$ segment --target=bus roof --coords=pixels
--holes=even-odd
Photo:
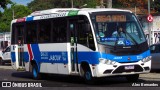
[[[39,11],[36,11],[32,13],[26,17],[21,18],[13,20],[12,19],[12,23],[21,22],[29,21],[34,20],[46,19],[50,18],[61,17],[68,16],[72,16],[80,14],[80,15],[84,14],[85,15],[87,13],[97,12],[110,11],[119,11],[124,12],[128,12],[132,13],[130,12],[132,11],[119,9],[107,8],[84,8],[80,9],[76,8],[54,8],[56,9],[51,9]]]
[[[72,10],[75,10],[87,12],[95,12],[108,11],[119,11],[128,12],[132,12],[128,10],[117,9],[109,8],[84,8],[80,9],[76,8],[54,8],[56,9],[51,9],[39,11],[36,11],[30,14],[32,15],[30,16],[34,16],[47,14],[56,13],[68,12]]]

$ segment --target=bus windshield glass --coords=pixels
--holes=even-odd
[[[113,46],[118,45],[128,46],[140,44],[146,41],[143,31],[139,24],[135,15],[131,13],[127,12],[120,12],[116,11],[114,12],[95,12],[91,14],[91,18],[95,32],[98,43],[102,44],[109,45]]]

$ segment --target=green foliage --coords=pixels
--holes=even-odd
[[[32,8],[32,11],[36,11],[48,9],[57,8],[71,8],[71,2],[72,0],[33,0],[32,2],[28,4],[28,6],[31,10]],[[82,5],[87,4],[87,6],[85,7],[92,8],[96,7],[97,3],[97,0],[73,0],[74,3],[74,8],[84,6]]]
[[[46,0],[48,1],[44,0],[33,0],[32,2],[28,4],[28,7],[33,11],[43,10],[48,9],[54,6],[52,3],[52,0]]]
[[[14,5],[16,6],[12,6],[12,11],[14,8],[15,18],[19,18],[24,17],[30,14],[31,12],[31,10],[27,7],[23,5]]]
[[[71,0],[35,0],[30,3],[28,5],[29,8],[33,10],[31,11],[36,11],[48,9],[55,8],[66,8],[71,6],[69,5],[71,5],[69,1]]]
[[[10,31],[10,26],[11,20],[13,19],[13,11],[15,15],[14,14],[15,17],[14,18],[19,18],[29,15],[31,12],[32,11],[25,6],[21,5],[15,5],[13,6],[12,4],[11,8],[8,8],[7,10],[7,7],[1,15],[0,22],[0,32],[3,32]]]

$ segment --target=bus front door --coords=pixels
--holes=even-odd
[[[17,70],[22,70],[23,72],[24,68],[24,64],[25,66],[24,61],[24,25],[17,25],[16,28],[16,35],[17,33],[16,37],[16,41],[18,45],[17,50],[18,48],[17,52],[18,50],[17,54],[18,58],[17,60],[18,68]]]
[[[74,73],[78,73],[79,72],[78,65],[78,59],[77,46],[77,35],[76,26],[76,22],[75,21],[71,21],[69,25],[70,35],[70,46],[71,46],[70,50],[70,54],[71,58],[70,56],[71,60],[71,72]]]

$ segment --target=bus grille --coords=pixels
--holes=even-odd
[[[125,70],[125,66],[121,66],[116,69],[113,73],[113,74],[117,73],[130,72],[142,72],[143,70],[143,68],[142,67],[138,65],[134,65],[134,69],[129,70]]]

